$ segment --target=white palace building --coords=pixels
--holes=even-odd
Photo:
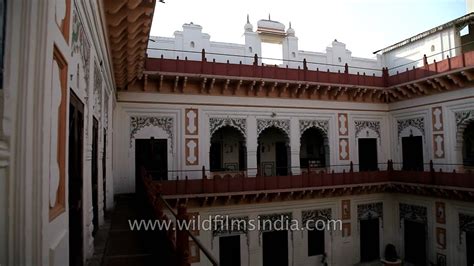
[[[377,51],[374,58],[353,57],[347,45],[335,39],[323,52],[299,51],[296,30],[272,19],[261,19],[256,24],[243,20],[244,44],[214,42],[201,26],[188,22],[171,37],[149,36],[154,9],[167,7],[152,0],[58,0],[52,1],[0,0],[0,45],[2,70],[0,87],[0,265],[180,265],[308,266],[313,265],[474,265],[474,13],[470,13]],[[144,232],[130,229],[129,219],[147,219],[162,222],[202,221],[210,216],[244,223],[286,221],[307,225],[309,221],[338,222],[339,228],[316,230],[281,230],[274,228],[227,227],[158,229]],[[281,46],[281,56],[277,60],[262,57],[262,45],[269,44]]]

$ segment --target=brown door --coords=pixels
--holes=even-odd
[[[423,171],[423,145],[421,136],[412,136],[408,137],[402,137],[402,146],[403,166],[403,170],[412,171]]]
[[[92,180],[92,193],[93,213],[93,231],[92,233],[94,237],[97,232],[99,224],[98,215],[99,212],[98,207],[98,121],[94,117],[93,122],[93,130],[92,135],[93,133],[92,148],[92,165],[91,169],[92,175],[91,174]]]
[[[405,252],[405,261],[411,263],[415,265],[426,265],[426,225],[423,223],[412,221],[405,220],[404,223],[405,228],[404,230]]]
[[[83,232],[82,228],[83,210],[83,150],[84,106],[73,92],[71,92],[70,100],[69,121],[69,137],[68,141],[69,148],[68,161],[69,165],[68,174],[68,203],[69,225],[69,265],[73,266],[82,265],[83,243]]]
[[[363,220],[360,221],[360,243],[361,249],[360,247],[361,262],[370,262],[376,260],[378,260],[380,256],[379,251],[379,218]]]
[[[288,266],[288,231],[273,231],[271,232],[265,232],[262,234],[263,238],[263,266]]]
[[[107,135],[106,130],[104,127],[103,142],[103,148],[102,167],[102,173],[103,179],[102,183],[103,187],[103,211],[105,217],[107,215],[106,210],[106,166],[107,145]]]

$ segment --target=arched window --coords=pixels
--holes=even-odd
[[[290,160],[289,137],[284,131],[276,127],[269,127],[261,132],[258,138],[257,163],[260,175],[265,176],[273,176],[277,175],[282,176],[287,176],[290,172]]]
[[[329,162],[329,151],[328,140],[326,134],[322,132],[319,128],[311,127],[303,132],[301,137],[300,156],[300,168],[316,168],[325,167]]]
[[[235,128],[230,126],[224,126],[216,131],[211,137],[210,158],[210,170],[213,172],[225,171],[229,172],[236,171],[242,171],[246,169],[246,152],[245,139],[241,132]]]

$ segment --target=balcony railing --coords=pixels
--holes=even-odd
[[[433,76],[438,74],[468,67],[474,67],[474,51],[464,53],[460,55],[429,64],[426,56],[419,60],[423,60],[423,66],[418,68],[407,69],[404,71],[390,76],[388,68],[378,69],[382,76],[368,75],[362,70],[356,74],[349,74],[349,65],[341,66],[344,71],[332,72],[328,69],[323,69],[309,70],[308,65],[313,63],[302,60],[297,68],[280,67],[269,65],[259,65],[257,56],[252,65],[242,64],[223,63],[206,60],[206,53],[203,48],[201,61],[188,60],[187,57],[183,60],[178,57],[176,59],[154,58],[147,58],[145,64],[145,70],[151,72],[157,71],[163,72],[189,74],[206,75],[242,77],[264,79],[274,79],[303,82],[313,82],[346,85],[376,87],[382,88],[389,87]]]
[[[442,169],[453,169],[459,165],[448,165],[444,164],[436,165],[431,163],[426,166],[430,170],[424,171],[395,170],[401,165],[390,161],[388,163],[380,164],[378,170],[372,171],[363,171],[357,172],[353,170],[357,165],[350,164],[346,166],[347,170],[340,166],[333,166],[322,169],[302,169],[301,174],[293,175],[291,169],[288,170],[289,175],[281,176],[264,176],[248,177],[245,173],[253,169],[242,172],[230,172],[225,175],[213,176],[212,179],[207,178],[207,172],[203,169],[201,179],[191,179],[186,176],[176,176],[176,180],[168,180],[154,181],[160,184],[160,190],[163,195],[181,195],[198,194],[231,193],[258,191],[281,190],[290,190],[314,188],[346,186],[351,186],[365,184],[395,182],[449,187],[468,188],[474,188],[474,172],[459,173],[454,170],[444,173]],[[338,172],[333,171],[337,168],[343,170]]]

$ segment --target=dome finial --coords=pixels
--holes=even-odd
[[[270,14],[269,12],[268,19],[269,20],[271,20]]]
[[[291,26],[291,20],[289,23],[289,28],[293,28]]]
[[[249,18],[249,14],[247,14],[247,23],[250,23]]]

